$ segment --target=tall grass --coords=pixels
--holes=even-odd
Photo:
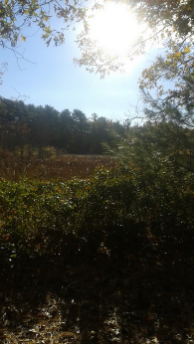
[[[49,180],[53,179],[62,180],[68,180],[73,177],[88,178],[94,171],[96,167],[103,166],[110,168],[116,165],[116,161],[113,157],[109,157],[94,155],[69,155],[55,156],[48,158],[43,158],[41,159],[35,156],[25,157],[22,160],[19,155],[8,152],[6,152],[0,156],[0,178],[4,178],[13,181],[17,181],[23,178],[43,180]]]

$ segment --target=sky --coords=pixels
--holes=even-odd
[[[6,98],[23,100],[26,104],[43,105],[41,106],[49,105],[60,111],[67,109],[71,111],[78,109],[85,113],[88,118],[95,112],[99,117],[103,116],[110,119],[122,121],[128,118],[135,115],[137,106],[139,106],[141,95],[137,83],[143,68],[148,67],[156,52],[135,59],[126,73],[112,74],[103,79],[97,74],[91,74],[82,67],[76,66],[73,61],[73,58],[78,58],[80,53],[75,42],[76,36],[74,31],[67,31],[66,38],[66,42],[63,46],[55,47],[52,43],[48,48],[41,38],[41,32],[35,33],[37,29],[33,28],[26,34],[33,37],[27,37],[26,42],[19,42],[18,51],[26,59],[17,59],[12,51],[5,49],[1,49],[1,62],[8,62],[8,67],[3,76],[3,83],[0,87],[0,95]]]

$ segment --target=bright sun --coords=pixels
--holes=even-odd
[[[122,4],[110,3],[105,3],[102,9],[98,9],[89,22],[90,30],[90,38],[95,41],[98,46],[103,49],[105,53],[106,53],[123,57],[126,55],[130,48],[134,43],[143,30],[143,27],[139,24],[137,22],[133,14],[129,10],[126,5]]]

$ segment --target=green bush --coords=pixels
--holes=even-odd
[[[116,253],[126,250],[130,240],[134,240],[134,247],[140,238],[144,236],[147,230],[157,229],[159,235],[163,232],[178,228],[193,229],[194,179],[193,174],[189,172],[174,171],[168,163],[164,163],[157,172],[145,171],[138,168],[117,168],[108,170],[104,168],[98,168],[94,174],[88,179],[82,179],[74,178],[69,182],[48,181],[50,182],[25,180],[15,183],[5,180],[0,180],[0,241],[1,255],[13,258],[24,253],[32,257],[45,254],[62,254],[71,255],[80,252],[90,254],[103,251],[102,246]]]

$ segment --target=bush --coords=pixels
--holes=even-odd
[[[175,228],[193,229],[194,179],[191,173],[174,172],[166,163],[156,172],[144,171],[137,169],[117,168],[108,170],[104,168],[98,168],[94,174],[88,179],[82,179],[74,178],[69,182],[46,181],[30,181],[25,179],[17,183],[10,182],[5,180],[0,180],[0,239],[1,251],[6,252],[5,257],[14,257],[24,253],[32,257],[39,255],[48,254],[56,255],[62,253],[68,255],[80,252],[94,255],[105,247],[116,254],[127,249],[129,241],[133,239],[134,247],[139,247],[139,240],[145,236],[146,231],[157,230],[157,234],[175,232]]]

